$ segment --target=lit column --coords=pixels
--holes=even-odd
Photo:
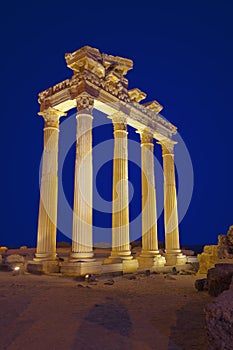
[[[92,175],[93,171],[92,156],[92,127],[94,99],[86,94],[82,94],[77,99],[77,122],[76,149],[75,172],[74,195],[73,216],[72,247],[71,260],[87,260],[93,257],[92,219],[92,206],[93,184]]]
[[[116,113],[115,115],[111,116],[114,128],[114,148],[113,171],[113,186],[112,219],[112,250],[110,259],[120,258],[123,259],[132,259],[130,248],[129,229],[128,184],[128,153],[127,130],[127,120],[123,113]]]
[[[59,126],[59,117],[67,115],[53,108],[48,108],[48,109],[37,114],[43,116],[45,124],[44,129],[44,148],[42,164],[42,174],[40,190],[40,200],[38,224],[37,248],[34,260],[36,261],[41,260],[52,260],[56,259],[56,235],[57,213],[58,182],[57,174],[58,166],[58,148]]]
[[[181,253],[179,239],[178,215],[177,210],[177,206],[176,183],[175,179],[174,156],[174,146],[175,142],[171,140],[164,140],[161,142],[159,142],[162,146],[163,165],[164,175],[164,211],[165,233],[165,237],[166,259],[168,265],[178,264],[182,264],[186,262],[186,257]]]
[[[142,182],[142,251],[140,255],[139,261],[139,265],[149,265],[153,266],[158,265],[163,266],[165,263],[165,258],[160,255],[158,250],[157,227],[157,219],[156,196],[155,182],[154,169],[154,151],[153,134],[145,130],[140,132],[141,142],[141,160]]]

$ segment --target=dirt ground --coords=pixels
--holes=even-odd
[[[127,275],[121,276],[110,278],[99,278],[97,282],[90,283],[77,281],[77,279],[65,277],[26,274],[13,277],[12,272],[0,272],[0,349],[15,350],[29,349],[34,350],[41,350],[112,349],[131,349],[138,350],[157,349],[162,350],[168,349],[207,350],[207,341],[203,309],[205,304],[213,299],[205,292],[197,292],[194,287],[195,276],[169,276],[154,274],[149,276],[143,275],[137,275],[133,278]]]

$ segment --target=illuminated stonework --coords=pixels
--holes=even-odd
[[[128,90],[127,72],[134,67],[132,60],[100,53],[98,49],[86,46],[76,51],[65,55],[67,65],[73,72],[71,79],[67,79],[44,91],[39,94],[40,112],[45,121],[45,150],[44,154],[41,191],[46,191],[46,210],[41,199],[40,206],[36,260],[45,259],[56,259],[56,249],[57,177],[58,128],[59,118],[72,108],[77,107],[77,147],[75,167],[75,180],[74,197],[72,249],[70,261],[61,268],[68,274],[80,274],[102,270],[94,258],[92,243],[92,123],[94,108],[103,112],[112,120],[114,128],[114,143],[113,202],[112,225],[112,252],[106,264],[122,261],[123,270],[129,271],[137,268],[138,264],[145,267],[162,266],[166,263],[171,265],[186,263],[186,257],[182,255],[180,250],[174,165],[174,142],[172,138],[177,131],[176,127],[166,120],[159,114],[163,107],[156,100],[145,103],[140,103],[147,95],[137,88]],[[128,200],[128,162],[127,139],[127,124],[139,131],[141,138],[142,174],[142,250],[138,262],[131,256],[130,243]],[[153,151],[155,138],[162,147],[164,172],[164,203],[166,252],[164,258],[158,252],[156,199]],[[53,136],[51,146],[47,146],[46,141],[52,132]],[[120,183],[120,189],[116,194],[116,185]],[[82,198],[81,192],[85,193],[86,203]],[[85,165],[79,167],[85,158]]]

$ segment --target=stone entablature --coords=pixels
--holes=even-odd
[[[99,109],[101,103],[111,107],[115,112],[120,111],[124,112],[127,116],[129,125],[138,129],[141,127],[146,127],[151,129],[158,140],[165,138],[171,138],[177,131],[176,127],[162,117],[159,113],[163,107],[156,101],[148,102],[144,104],[138,103],[147,96],[145,93],[136,88],[128,90],[128,81],[125,77],[126,72],[133,67],[133,61],[119,57],[99,53],[99,50],[87,46],[73,53],[65,55],[67,64],[74,72],[74,74],[71,79],[67,79],[44,91],[39,94],[39,102],[41,105],[41,111],[50,107],[52,107],[64,112],[76,107],[76,100],[79,95],[85,92],[94,97],[99,102],[95,103],[95,108]]]

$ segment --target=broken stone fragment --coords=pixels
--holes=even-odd
[[[227,289],[229,289],[232,279],[233,275],[233,264],[226,264],[220,263],[222,264],[216,264],[216,267],[209,270],[208,273],[207,277],[208,281],[208,291],[211,296],[217,296]]]
[[[199,291],[207,291],[208,289],[208,282],[207,278],[202,278],[204,279],[197,279],[195,282],[195,288]]]
[[[205,307],[206,323],[209,345],[208,349],[211,350],[221,349],[228,350],[232,350],[233,338],[233,331],[232,333],[233,325],[233,281],[231,284],[230,290],[224,292],[216,298],[214,302],[209,304]]]

